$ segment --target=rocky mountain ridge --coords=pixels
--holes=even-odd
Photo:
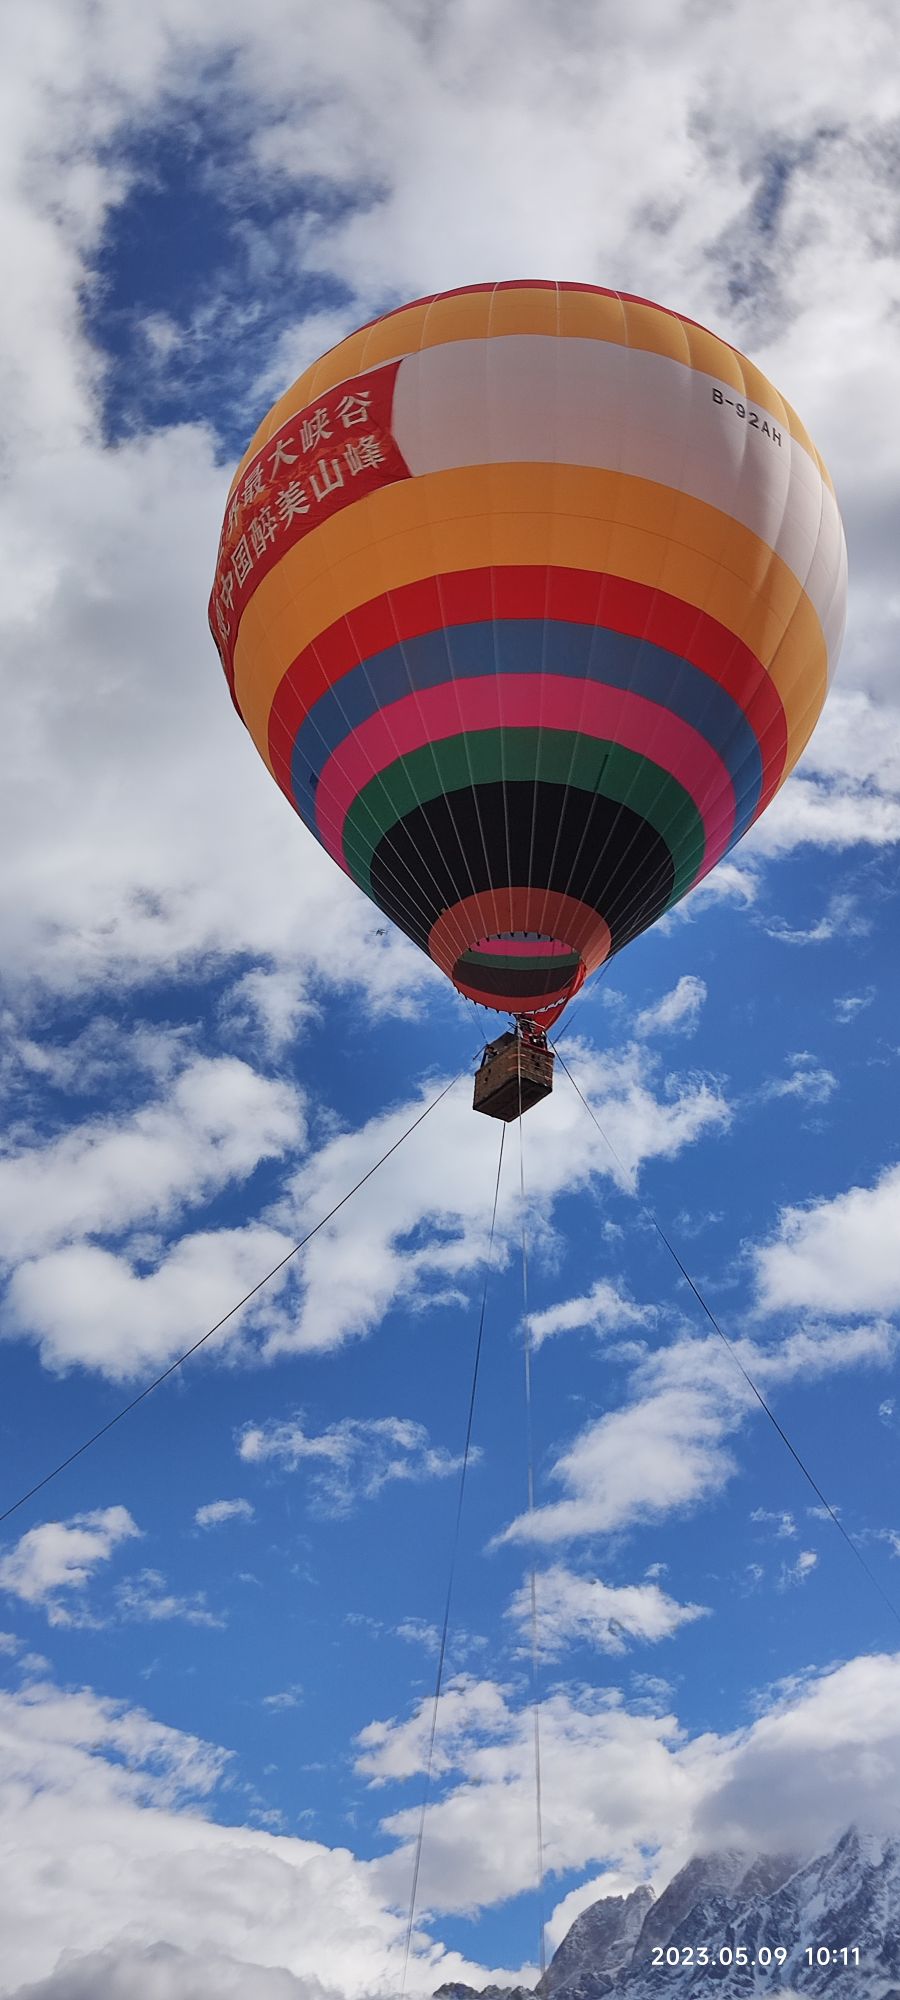
[[[540,2000],[659,2000],[662,1995],[720,2000],[750,2000],[751,1996],[829,1995],[831,2000],[900,2000],[900,1839],[883,1839],[851,1827],[833,1848],[803,1864],[788,1856],[754,1856],[731,1849],[692,1858],[656,1899],[647,1885],[626,1896],[603,1897],[579,1914],[535,1989]],[[474,1989],[452,1983],[438,1989],[436,2000],[479,2000]],[[527,1990],[489,1987],[480,2000],[534,2000]]]

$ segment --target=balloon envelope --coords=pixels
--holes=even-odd
[[[263,421],[231,486],[210,607],[211,626],[238,711],[288,800],[335,861],[472,999],[502,1011],[554,1013],[593,970],[672,906],[733,846],[785,781],[817,721],[841,639],[846,599],[846,548],[831,481],[800,420],[761,372],[713,333],[653,303],[588,286],[527,282],[467,288],[413,303],[352,334],[303,374]]]

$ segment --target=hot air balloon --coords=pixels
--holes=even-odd
[[[237,710],[290,804],[337,863],[472,1001],[546,1027],[594,969],[651,925],[716,865],[771,801],[799,758],[820,713],[843,630],[846,590],[845,540],[830,478],[800,419],[753,363],[691,319],[642,299],[582,284],[520,281],[444,292],[395,310],[347,337],[301,376],[265,417],[231,484],[210,606],[211,626]]]

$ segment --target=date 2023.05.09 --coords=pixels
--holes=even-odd
[[[790,1954],[786,1947],[759,1946],[754,1953],[742,1945],[713,1947],[704,1945],[697,1947],[654,1947],[650,1964],[655,1967],[700,1965],[768,1967],[785,1965]],[[804,1948],[802,1955],[809,1966],[860,1966],[860,1947],[814,1945]]]

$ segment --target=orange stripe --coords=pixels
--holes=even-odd
[[[740,396],[768,408],[812,458],[829,486],[830,477],[803,424],[760,369],[712,332],[661,307],[588,290],[549,289],[525,284],[508,290],[447,293],[381,319],[348,336],[307,369],[277,401],[257,431],[234,476],[233,488],[251,458],[287,420],[336,384],[382,362],[450,341],[521,334],[550,333],[563,337],[594,338],[665,355],[735,388]]]
[[[788,725],[787,771],[796,761],[821,708],[827,685],[827,655],[821,627],[811,604],[787,566],[750,531],[707,504],[649,482],[591,468],[503,465],[425,475],[387,488],[333,517],[290,551],[260,586],[244,612],[235,654],[235,678],[240,711],[267,764],[269,714],[278,684],[298,653],[344,613],[388,591],[439,573],[497,564],[570,567],[615,575],[668,593],[710,614],[739,638],[768,670],[782,702]]]

